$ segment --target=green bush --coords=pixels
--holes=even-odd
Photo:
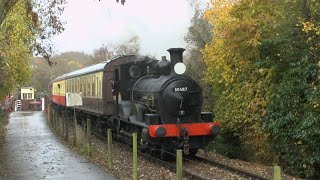
[[[238,152],[243,152],[239,137],[235,136],[234,133],[226,132],[228,133],[223,133],[215,138],[214,140],[209,143],[208,148],[210,150],[227,157],[237,159],[247,159],[245,153],[240,153]]]
[[[319,67],[310,63],[305,58],[305,60],[291,64],[291,67],[282,72],[279,76],[278,82],[273,85],[273,93],[270,98],[269,111],[265,125],[271,135],[270,138],[270,144],[272,149],[279,159],[279,161],[289,173],[296,175],[309,178],[319,178],[320,170],[320,87],[319,83],[316,82],[320,75]]]
[[[227,131],[232,132],[239,137],[243,149],[248,152],[253,159],[276,160],[284,170],[298,176],[315,179],[320,179],[320,47],[320,16],[319,11],[320,5],[319,1],[305,1],[297,0],[287,1],[231,0],[212,1],[212,6],[204,15],[213,26],[212,30],[215,34],[210,44],[207,45],[203,51],[204,55],[204,61],[207,66],[205,80],[214,87],[215,101],[215,110],[218,120],[222,122],[222,127]],[[228,143],[233,137],[222,140]],[[232,152],[228,146],[224,149],[228,152]]]

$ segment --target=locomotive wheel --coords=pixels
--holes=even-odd
[[[161,152],[159,150],[152,148],[150,150],[150,154],[151,156],[156,158],[160,158]]]
[[[161,156],[161,151],[159,147],[160,146],[152,145],[151,145],[149,154],[151,154],[149,155],[155,158],[160,158]]]
[[[174,160],[174,156],[175,157],[173,152],[167,149],[165,145],[162,145],[160,156],[160,159],[166,161]]]
[[[191,157],[195,157],[198,151],[198,149],[190,149],[189,152],[189,156]]]
[[[149,150],[148,143],[144,141],[142,141],[144,140],[140,138],[140,140],[139,144],[140,144],[138,148],[140,149],[140,151],[144,153],[148,151]]]
[[[166,151],[161,151],[160,159],[166,161],[170,161],[176,159],[173,157],[175,157],[173,153]]]

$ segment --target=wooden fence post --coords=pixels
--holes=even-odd
[[[57,129],[57,118],[58,117],[57,113],[58,115],[57,110],[54,110],[54,121],[53,125],[55,130]]]
[[[62,111],[62,137],[64,137],[65,133],[65,111]]]
[[[133,133],[133,180],[137,180],[137,133]]]
[[[50,125],[51,113],[51,106],[49,103],[48,107],[47,116],[47,120]]]
[[[88,155],[91,156],[92,151],[91,136],[91,119],[87,118],[87,145]]]
[[[74,106],[74,112],[73,116],[74,124],[74,132],[73,141],[73,145],[76,145],[77,137],[76,138],[77,134],[76,130],[77,128],[77,121],[76,116],[75,112],[76,114],[75,108]]]
[[[108,138],[108,165],[110,170],[112,170],[113,165],[112,150],[112,133],[111,129],[109,129],[107,130]]]
[[[59,133],[59,126],[58,113],[58,109],[56,112],[55,126],[57,132]]]
[[[280,166],[274,166],[274,170],[273,175],[274,173],[274,178],[272,179],[277,180],[281,180],[281,170]]]
[[[65,120],[65,139],[68,143],[69,137],[69,131],[68,133],[69,129],[68,131],[69,127],[68,129],[69,123],[68,123],[70,119],[69,117],[68,119],[68,113],[67,116]]]
[[[176,170],[177,180],[182,180],[182,150],[177,150],[176,163]]]
[[[54,116],[53,118],[54,114],[54,111],[52,105],[50,107],[50,125],[52,129],[53,127],[53,122]]]
[[[52,116],[51,123],[51,127],[54,128],[54,120],[55,116],[54,118],[55,114],[54,108],[52,108]]]

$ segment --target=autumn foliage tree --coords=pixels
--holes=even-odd
[[[33,52],[44,57],[50,65],[50,58],[53,52],[53,48],[51,43],[50,38],[60,33],[64,30],[63,23],[59,19],[64,9],[65,0],[54,0],[46,2],[39,0],[2,0],[0,3],[0,20],[1,30],[4,31],[8,29],[3,28],[3,24],[12,14],[16,13],[17,7],[19,7],[20,15],[23,16],[28,24],[29,31],[33,34],[33,40],[25,44]],[[15,24],[11,24],[12,28],[13,28]]]
[[[0,81],[0,97],[2,97],[28,80],[31,76],[30,62],[33,54],[41,55],[50,63],[49,58],[53,52],[52,44],[49,39],[53,36],[60,33],[64,30],[63,25],[59,18],[63,10],[63,5],[66,0],[55,0],[47,2],[36,0],[4,0],[0,2],[0,76],[2,77]]]
[[[0,76],[2,77],[0,81],[0,97],[14,89],[19,84],[27,80],[31,75],[29,65],[31,56],[29,47],[26,44],[32,43],[33,37],[32,31],[28,27],[30,21],[25,15],[25,4],[19,2],[8,14],[6,18],[1,25],[0,34],[0,69],[1,67]]]
[[[320,150],[320,140],[318,134],[320,130],[320,120],[319,101],[320,95],[319,86],[320,82],[319,71],[319,18],[319,2],[306,0],[280,1],[240,0],[219,0],[212,2],[211,8],[207,10],[205,16],[213,26],[214,36],[210,44],[204,48],[204,60],[208,67],[206,73],[206,80],[213,86],[216,97],[216,103],[215,110],[226,131],[232,132],[239,137],[244,150],[248,153],[250,158],[262,160],[274,160],[280,163],[287,171],[299,176],[314,177],[319,176]]]
[[[271,81],[271,74],[272,70],[257,63],[260,54],[259,43],[261,36],[257,21],[259,20],[258,13],[254,17],[244,9],[246,7],[241,7],[242,3],[235,1],[215,1],[214,6],[206,12],[205,16],[213,25],[214,36],[212,42],[204,49],[204,60],[208,67],[206,75],[206,79],[213,87],[216,97],[216,103],[215,110],[219,120],[223,122],[225,132],[234,132],[235,135],[240,137],[247,155],[254,159],[269,158],[265,156],[267,149],[267,139],[268,135],[264,132],[260,121],[266,114],[266,101]],[[261,9],[264,3],[259,4]]]

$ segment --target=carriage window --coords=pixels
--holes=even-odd
[[[91,95],[91,89],[90,91],[91,85],[90,76],[88,76],[87,79],[87,97],[90,97]]]
[[[100,82],[100,89],[99,87],[100,91],[100,98],[102,98],[102,89],[103,89],[102,85],[102,81],[103,77],[101,75]]]
[[[119,69],[115,69],[114,73],[115,77],[115,81],[119,81],[120,79],[119,73]]]
[[[80,80],[81,79],[77,78],[77,92],[80,92]]]
[[[74,87],[73,92],[76,92],[77,84],[76,79],[73,79],[73,81]]]
[[[97,78],[98,88],[98,97],[101,98],[101,79],[100,81],[101,77],[100,74]]]
[[[75,87],[74,92],[77,92],[77,79],[74,80],[75,84]]]
[[[80,78],[80,90],[78,91],[82,92],[82,78]]]
[[[61,88],[60,84],[57,84],[57,95],[60,95],[60,88]]]
[[[72,78],[71,83],[71,92],[74,92],[74,80]]]
[[[64,94],[64,85],[62,81],[60,94]]]
[[[82,95],[84,98],[86,93],[85,90],[85,77],[83,77],[82,80]]]
[[[69,94],[71,90],[70,81],[69,79],[67,82],[67,90]]]
[[[86,87],[87,84],[86,83],[87,77],[84,77],[83,80],[83,96],[85,97],[87,95],[86,93],[86,89],[87,85]]]
[[[88,94],[88,84],[87,83],[88,77],[86,77],[84,83],[85,83],[85,87],[86,97],[90,96]]]
[[[95,84],[96,86],[95,80],[95,76],[93,76],[92,79],[92,97],[95,97],[96,96],[95,92],[96,94],[96,88]]]

